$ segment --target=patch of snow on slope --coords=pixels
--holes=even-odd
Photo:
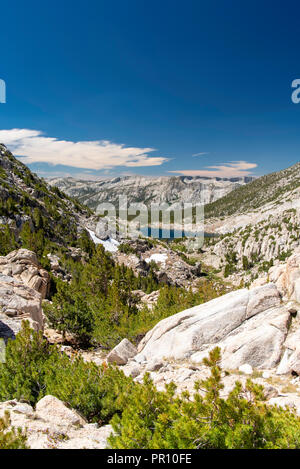
[[[118,241],[111,238],[108,239],[104,241],[98,238],[95,233],[91,230],[87,229],[87,230],[90,235],[92,239],[95,244],[102,244],[105,250],[105,251],[112,252],[116,252],[118,251],[118,247],[120,243]]]
[[[166,255],[168,254],[162,254],[156,253],[158,254],[153,254],[148,258],[145,259],[146,262],[149,263],[152,261],[165,264],[166,261],[168,256]]]

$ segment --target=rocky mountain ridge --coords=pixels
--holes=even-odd
[[[167,202],[171,204],[178,202],[207,203],[212,202],[222,197],[232,190],[253,180],[253,177],[227,178],[212,178],[179,176],[165,177],[156,177],[129,176],[110,179],[105,179],[97,181],[93,180],[83,180],[72,178],[57,178],[49,179],[49,184],[62,190],[67,194],[78,199],[82,203],[95,210],[100,202],[109,202],[114,204],[118,204],[120,195],[127,196],[128,203],[141,202],[145,204]]]

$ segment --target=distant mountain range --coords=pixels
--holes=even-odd
[[[118,203],[119,195],[126,195],[128,199],[128,203],[141,202],[145,204],[167,202],[171,204],[179,201],[197,203],[211,203],[221,198],[233,190],[250,182],[255,178],[251,177],[231,178],[216,178],[194,177],[179,176],[167,177],[157,177],[130,176],[110,179],[96,180],[83,180],[70,177],[64,178],[53,178],[48,180],[49,184],[57,187],[70,196],[75,197],[82,203],[86,205],[92,209],[96,209],[99,203],[105,202]]]

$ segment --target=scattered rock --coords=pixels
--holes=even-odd
[[[183,368],[185,369],[180,370],[179,374],[176,380],[177,382],[182,383],[192,376],[194,372],[192,371],[194,370]]]
[[[23,414],[30,418],[34,416],[34,412],[33,408],[29,404],[23,403],[18,403],[12,408],[13,412],[17,412],[18,413]]]
[[[148,363],[146,367],[146,371],[152,372],[153,371],[157,371],[161,369],[164,365],[164,362],[162,360],[158,359],[153,359]]]
[[[135,273],[143,276],[147,276],[149,271],[151,261],[155,262],[155,267],[153,274],[160,283],[184,287],[190,287],[193,282],[196,282],[201,273],[201,266],[198,262],[194,267],[189,264],[177,253],[172,250],[160,245],[149,247],[149,244],[146,240],[140,239],[134,240],[125,240],[132,251],[132,254],[127,254],[119,251],[113,254],[117,262],[133,269]],[[148,297],[144,296],[144,302],[150,303],[150,309],[157,300],[156,293],[152,292]]]
[[[134,362],[130,362],[122,368],[122,370],[126,376],[130,376],[134,378],[135,378],[140,375],[141,371],[141,366]]]
[[[295,409],[298,416],[300,416],[300,397],[295,395],[289,396],[284,396],[280,395],[277,397],[273,397],[267,402],[271,405],[274,405],[291,410]]]
[[[107,356],[107,362],[111,363],[115,363],[118,365],[125,365],[128,361],[131,358],[136,355],[137,351],[136,347],[128,340],[127,339],[123,339]]]
[[[11,401],[0,403],[0,417],[2,417],[7,410],[10,414],[12,428],[19,428],[27,433],[27,445],[32,449],[105,449],[107,446],[107,439],[113,431],[112,427],[108,425],[100,427],[96,424],[87,424],[75,411],[68,408],[60,401],[52,396],[47,396],[38,402],[36,407],[41,409],[36,412],[27,404],[15,401]],[[48,406],[47,402],[51,401],[53,405]],[[55,403],[53,399],[56,399]]]
[[[36,413],[38,417],[46,421],[50,421],[58,425],[64,425],[81,426],[87,422],[74,410],[69,409],[64,403],[55,397],[50,395],[47,395],[38,402],[36,406]]]
[[[160,294],[160,293],[159,289],[154,291],[149,294],[144,293],[142,290],[135,290],[131,292],[138,297],[141,303],[140,308],[140,309],[145,305],[151,310],[153,309],[156,304]]]
[[[264,387],[264,394],[267,400],[271,399],[272,398],[277,397],[279,394],[279,392],[274,386],[268,385]]]

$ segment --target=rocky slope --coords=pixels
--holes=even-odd
[[[86,205],[95,210],[100,202],[109,202],[114,204],[118,204],[120,195],[125,195],[128,199],[128,203],[141,202],[148,204],[152,202],[163,202],[174,203],[179,201],[183,202],[204,203],[212,202],[222,197],[232,190],[253,180],[251,177],[246,177],[226,179],[218,178],[185,177],[181,176],[166,177],[152,177],[130,176],[126,177],[96,181],[94,180],[80,180],[72,178],[57,178],[48,180],[51,185],[59,188],[69,195],[76,198]]]
[[[190,287],[196,282],[201,273],[201,266],[199,262],[194,265],[188,264],[179,254],[170,249],[163,243],[158,241],[155,242],[140,239],[136,240],[127,240],[126,243],[121,244],[118,250],[112,255],[117,263],[125,265],[133,269],[134,272],[143,276],[147,276],[151,269],[155,277],[159,283],[184,287]]]
[[[1,246],[1,249],[11,250],[19,241],[18,237],[23,227],[27,224],[30,231],[36,233],[38,237],[37,242],[42,245],[42,238],[58,243],[63,244],[74,242],[82,231],[86,222],[91,216],[91,212],[76,201],[70,198],[57,189],[52,188],[30,171],[26,166],[16,159],[4,145],[0,143],[0,235],[5,238],[6,246]]]
[[[294,201],[299,199],[300,177],[300,162],[289,168],[263,176],[252,181],[248,184],[236,189],[222,198],[222,199],[207,205],[205,209],[206,215],[206,219],[216,218],[220,218],[225,216],[238,215],[251,212],[259,213],[261,208],[265,206],[265,210],[273,210],[279,206],[287,208],[284,204]]]
[[[249,283],[263,271],[267,271],[271,265],[288,257],[299,246],[300,192],[300,163],[285,170],[262,177],[236,190],[214,203],[206,206],[205,210],[206,220],[205,227],[206,231],[219,234],[219,238],[207,240],[202,261],[222,271],[232,281],[239,284],[242,279],[245,283]]]
[[[29,320],[32,326],[36,330],[43,330],[44,324],[44,320],[42,310],[42,301],[45,297],[49,288],[50,278],[48,272],[40,266],[34,253],[25,249],[11,252],[9,255],[0,257],[0,337],[5,339],[14,338],[19,331],[23,320]]]
[[[159,390],[173,380],[178,385],[178,392],[185,390],[192,392],[195,382],[207,377],[207,369],[202,365],[202,361],[212,348],[219,346],[222,351],[222,366],[224,373],[224,396],[228,395],[236,380],[243,380],[250,374],[256,382],[263,385],[270,404],[293,407],[300,416],[300,350],[299,346],[300,330],[300,248],[286,262],[271,268],[267,276],[257,279],[249,289],[240,289],[203,304],[176,314],[161,321],[144,337],[136,350],[131,344],[124,340],[107,356],[107,360],[121,365],[125,374],[133,377],[136,381],[140,382],[145,372],[149,372]]]
[[[178,360],[187,359],[194,363],[200,363],[212,346],[220,346],[223,352],[223,368],[234,369],[246,363],[257,369],[276,369],[278,374],[287,373],[300,374],[300,358],[298,342],[300,327],[298,314],[300,298],[300,248],[286,262],[271,268],[267,276],[256,280],[250,289],[240,289],[165,319],[156,325],[144,338],[139,345],[135,361],[140,362],[156,359],[171,359]]]
[[[149,268],[146,259],[156,253],[147,249],[142,249],[146,256],[141,256],[140,250],[136,248],[135,257],[118,252],[119,243],[114,239],[107,239],[107,235],[98,232],[102,222],[88,208],[83,206],[76,200],[68,196],[56,187],[52,187],[32,173],[27,167],[16,159],[5,146],[0,144],[0,254],[6,254],[20,247],[24,246],[36,252],[39,258],[55,276],[68,281],[71,277],[60,264],[60,260],[56,252],[60,250],[67,251],[70,258],[85,261],[85,250],[79,248],[86,245],[79,240],[84,234],[98,244],[102,244],[106,250],[113,254],[116,262],[131,266],[140,273],[139,265],[142,266],[143,275],[147,275]],[[160,282],[182,285],[188,280],[197,277],[197,270],[190,266],[170,250],[163,248],[164,262],[158,262],[157,277]],[[231,185],[236,183],[227,181],[225,183]],[[158,191],[158,180],[156,180],[157,187]]]
[[[250,289],[240,289],[196,307],[186,310],[160,321],[142,340],[136,349],[126,338],[106,356],[107,362],[116,363],[127,376],[131,376],[137,382],[141,382],[145,373],[149,373],[157,388],[162,390],[171,380],[177,384],[177,392],[188,391],[192,396],[195,383],[208,377],[208,369],[202,365],[202,360],[212,348],[219,346],[222,351],[222,363],[224,388],[221,393],[226,398],[237,380],[244,383],[249,375],[257,383],[263,385],[267,403],[294,409],[300,416],[300,353],[299,344],[300,322],[299,318],[300,286],[300,248],[287,261],[270,269],[267,276],[256,280]],[[27,429],[29,447],[34,448],[105,448],[107,439],[112,430],[111,426],[99,427],[94,424],[87,424],[79,414],[54,397],[46,396],[38,402],[35,409],[27,404],[13,400],[0,404],[0,417],[6,409],[10,411],[13,426]]]

